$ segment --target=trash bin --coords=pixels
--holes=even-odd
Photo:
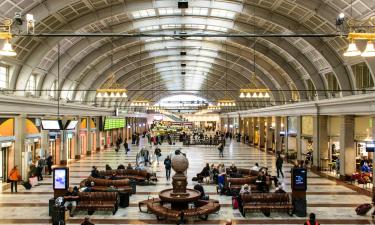
[[[123,192],[119,192],[119,196],[120,200],[119,205],[120,207],[124,208],[129,206],[129,193]]]
[[[130,185],[132,189],[132,190],[131,194],[135,194],[136,192],[136,183],[138,183],[134,180],[130,180]]]
[[[66,217],[65,219],[66,210],[64,206],[56,206],[55,204],[52,208],[52,224],[55,225],[65,225]]]

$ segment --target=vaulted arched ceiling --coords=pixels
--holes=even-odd
[[[237,90],[249,83],[254,87],[272,89],[273,100],[278,103],[292,99],[292,92],[297,93],[300,100],[306,100],[306,80],[310,78],[316,89],[327,90],[326,73],[332,72],[336,77],[341,89],[349,90],[356,89],[352,72],[348,67],[348,60],[343,58],[342,54],[348,44],[344,38],[257,38],[255,43],[253,38],[226,37],[210,38],[191,37],[187,39],[118,37],[114,38],[102,37],[18,37],[12,41],[18,54],[16,59],[3,59],[13,65],[11,80],[11,88],[24,89],[31,74],[36,74],[38,79],[38,89],[49,90],[57,78],[57,46],[60,46],[59,72],[61,89],[71,91],[74,99],[89,102],[98,100],[98,104],[109,105],[96,99],[94,90],[102,86],[111,70],[115,73],[117,81],[130,90],[129,99],[147,98],[155,101],[161,96],[165,96],[188,90],[197,95],[203,95],[212,101],[225,97],[223,90],[228,89],[229,97],[236,99],[239,94]],[[171,34],[176,32],[222,34],[261,33],[336,33],[335,18],[340,12],[351,13],[357,18],[365,18],[371,15],[375,7],[375,3],[370,1],[358,1],[351,7],[346,0],[296,0],[258,0],[217,1],[207,0],[189,0],[189,9],[181,10],[177,8],[177,0],[72,0],[68,1],[54,0],[37,1],[33,0],[0,0],[0,18],[13,17],[14,12],[32,13],[36,20],[36,33],[100,33],[110,32],[134,34],[139,33],[156,33]],[[186,75],[182,76],[179,66],[182,62],[187,64]],[[317,93],[320,99],[328,97],[327,92],[323,91]],[[39,91],[37,96],[44,97],[48,96],[48,91]],[[187,51],[187,56],[178,55],[181,50]],[[255,67],[256,80],[250,79]],[[243,101],[242,106],[253,105]],[[253,55],[255,50],[256,61],[254,65]],[[354,94],[343,91],[343,95]],[[121,104],[128,104],[128,100],[124,100]],[[207,89],[216,89],[219,91],[207,91]],[[62,97],[68,94],[62,91]],[[155,95],[155,89],[160,92]]]

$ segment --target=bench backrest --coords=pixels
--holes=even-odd
[[[251,184],[255,184],[257,177],[253,176],[255,177],[239,178],[227,178],[227,183],[233,185],[238,185]]]
[[[288,193],[253,193],[251,194],[242,194],[241,197],[243,203],[246,204],[246,203],[257,204],[271,203],[278,204],[286,204],[290,203],[290,198]]]
[[[108,187],[112,186],[117,187],[130,186],[130,182],[129,179],[114,180],[102,179],[90,177],[88,177],[87,180],[89,182],[93,181],[96,187],[97,186],[103,186]]]
[[[118,198],[118,193],[116,192],[79,192],[78,197],[79,195],[80,201],[88,202],[89,201],[116,201]]]

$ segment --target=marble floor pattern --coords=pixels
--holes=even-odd
[[[320,224],[373,224],[370,212],[368,216],[357,216],[354,210],[357,205],[371,202],[371,198],[365,195],[360,194],[353,189],[339,182],[321,177],[314,173],[308,172],[308,191],[307,195],[308,211],[316,213]],[[53,194],[51,177],[46,177],[40,184],[29,191],[20,186],[17,194],[12,194],[7,189],[0,192],[0,224],[50,224],[50,218],[48,214],[48,201]],[[194,146],[182,147],[182,151],[187,153],[190,164],[187,174],[190,188],[196,184],[190,180],[203,168],[206,163],[223,163],[227,166],[233,163],[238,167],[244,167],[249,168],[257,162],[262,166],[268,167],[273,175],[276,171],[275,164],[275,157],[240,143],[233,142],[226,145],[224,158],[219,158],[216,147]],[[157,169],[158,182],[154,185],[143,186],[137,186],[137,193],[130,198],[130,206],[126,208],[120,208],[114,216],[108,212],[96,212],[90,217],[95,224],[176,224],[172,221],[157,221],[154,215],[139,212],[137,203],[151,196],[156,198],[158,191],[171,187],[164,177],[164,167],[162,162],[165,156],[179,147],[173,146],[161,145],[162,155],[161,162]],[[231,197],[217,195],[215,185],[205,184],[205,191],[210,194],[210,198],[219,200],[221,204],[220,212],[209,217],[208,221],[188,221],[189,224],[224,224],[226,219],[232,219],[234,224],[303,224],[306,219],[293,216],[289,216],[285,213],[271,213],[271,217],[266,217],[260,213],[248,213],[246,218],[242,217],[238,210],[233,210],[231,206]],[[118,164],[134,163],[138,147],[132,146],[132,150],[126,156],[122,150],[118,154],[112,150],[107,150],[94,154],[69,165],[70,169],[70,186],[78,185],[81,180],[89,175],[92,166],[96,165],[99,169],[104,169],[105,164],[109,164],[112,168],[116,168]],[[282,182],[285,184],[287,191],[290,191],[290,173],[291,165],[285,163],[283,168],[285,176]],[[79,224],[85,216],[85,212],[78,212],[74,217],[69,219],[67,224]]]

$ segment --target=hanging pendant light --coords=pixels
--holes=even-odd
[[[372,41],[368,41],[365,51],[360,55],[363,57],[374,57],[375,55],[375,50],[374,43]]]
[[[252,98],[257,98],[258,97],[256,92],[254,92]]]
[[[258,98],[263,98],[264,96],[262,95],[264,94],[260,92],[258,95]]]
[[[245,98],[246,97],[244,93],[242,91],[239,97],[241,98]]]
[[[108,98],[109,96],[107,92],[106,91],[103,95],[104,98]]]
[[[268,92],[266,92],[264,96],[266,98],[270,98],[270,96]]]
[[[122,92],[122,97],[125,98],[127,98],[127,95],[125,91],[123,94]]]
[[[347,50],[343,55],[347,57],[349,57],[360,56],[361,54],[361,53],[358,49],[355,42],[354,43],[354,39],[349,45]]]
[[[252,97],[250,92],[249,91],[246,95],[246,98],[251,98]]]
[[[9,56],[13,57],[17,55],[17,53],[13,50],[12,46],[7,38],[4,43],[4,45],[2,49],[1,51],[0,49],[0,55],[3,56]]]

